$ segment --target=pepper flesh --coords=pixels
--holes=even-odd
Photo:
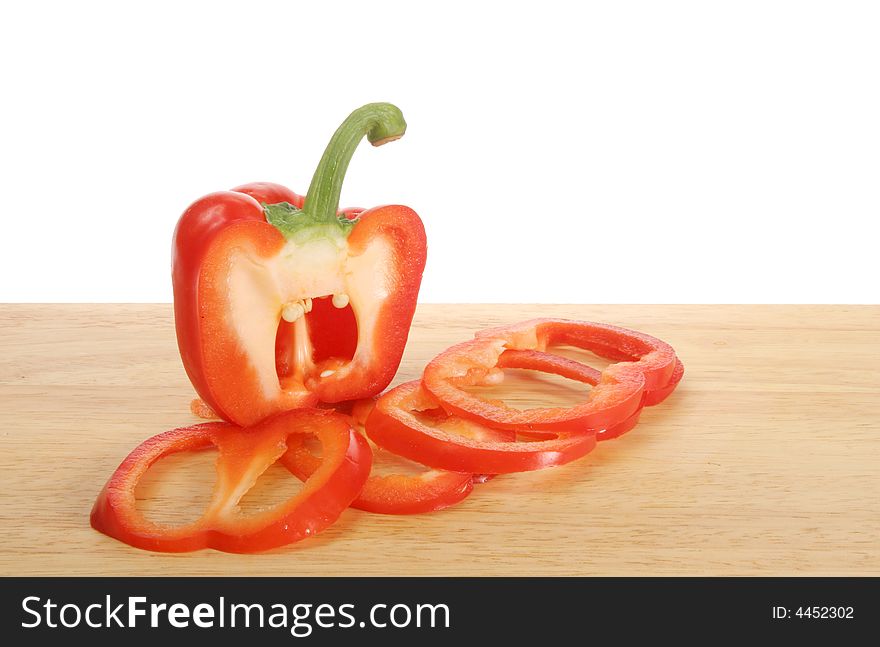
[[[287,544],[316,534],[332,524],[358,494],[370,471],[371,451],[363,437],[354,430],[346,417],[330,411],[300,409],[271,417],[243,433],[241,429],[225,422],[211,422],[175,429],[150,438],[130,453],[113,474],[96,500],[91,515],[91,525],[101,532],[138,548],[164,552],[186,552],[207,548],[236,553],[258,552]],[[217,476],[211,501],[202,516],[194,522],[175,527],[151,523],[137,510],[135,492],[136,485],[153,463],[170,454],[207,448],[213,445],[218,449]],[[257,481],[260,475],[287,450],[289,438],[305,434],[315,435],[322,445],[322,462],[297,495],[277,505],[253,515],[243,516],[238,509],[238,503]]]
[[[644,403],[645,406],[654,406],[665,400],[675,389],[684,376],[684,365],[680,360],[676,359],[675,367],[672,375],[666,385],[657,388],[651,391],[646,392]]]
[[[375,146],[400,137],[406,128],[400,111],[389,104],[369,104],[352,113],[330,141],[305,198],[277,184],[253,183],[203,197],[185,210],[174,233],[172,270],[177,338],[184,367],[200,398],[223,419],[247,427],[273,413],[323,402],[335,402],[373,396],[386,387],[399,366],[415,307],[426,257],[426,239],[420,218],[410,208],[396,205],[336,213],[343,175],[359,140],[366,134]]]

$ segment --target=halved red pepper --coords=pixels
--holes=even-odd
[[[350,507],[381,514],[414,514],[435,511],[449,507],[461,501],[471,493],[474,483],[487,480],[481,476],[475,479],[473,474],[418,467],[422,470],[413,474],[394,473],[385,475],[371,474],[357,498]],[[308,478],[320,467],[322,459],[314,455],[305,443],[300,440],[291,444],[280,460],[294,475],[303,480]],[[351,414],[355,427],[361,430],[375,405],[375,399],[365,399],[354,403]],[[487,429],[481,437],[485,440],[515,440],[514,434],[507,432],[495,432]],[[384,462],[390,463],[388,452],[373,448],[373,470]],[[460,429],[459,432],[468,433],[469,429]]]
[[[383,390],[393,378],[405,346],[426,259],[426,238],[419,216],[406,206],[388,206],[336,213],[342,181],[353,152],[364,135],[376,146],[401,137],[407,127],[399,110],[390,104],[369,104],[353,112],[337,130],[326,149],[304,199],[278,184],[256,183],[205,196],[185,210],[174,233],[172,268],[177,339],[184,367],[199,396],[222,418],[245,427],[281,410],[373,396]]]
[[[370,471],[371,451],[365,439],[353,429],[348,418],[332,411],[301,409],[272,416],[243,433],[241,429],[224,422],[208,422],[169,431],[149,439],[132,451],[116,470],[98,497],[91,514],[91,524],[97,530],[137,548],[166,552],[186,552],[206,548],[238,553],[257,552],[281,546],[316,534],[333,523],[360,491]],[[150,522],[136,509],[135,488],[150,466],[160,459],[173,453],[203,449],[213,445],[218,449],[217,476],[211,501],[203,515],[193,523],[171,527]],[[313,434],[321,442],[322,454],[321,464],[308,479],[299,493],[285,502],[253,515],[243,516],[237,509],[239,501],[253,486],[261,474],[287,450],[289,439]]]
[[[644,394],[667,386],[673,376],[677,359],[672,348],[663,341],[638,332],[603,324],[556,319],[536,319],[517,324],[478,332],[475,339],[453,346],[437,356],[426,367],[422,381],[425,389],[450,413],[484,423],[489,427],[522,431],[599,431],[608,429],[631,418],[642,407]],[[497,401],[488,401],[466,391],[466,387],[499,382],[504,376],[498,362],[506,351],[543,351],[555,345],[570,345],[621,361],[605,368],[584,402],[569,408],[539,408],[518,410]],[[574,363],[566,363],[568,372],[589,376],[594,374],[576,368]]]
[[[446,414],[436,399],[417,380],[400,385],[379,398],[374,409],[367,419],[366,434],[378,445],[396,454],[438,469],[479,474],[499,474],[535,470],[563,464],[584,456],[596,446],[596,434],[591,432],[556,432],[554,437],[525,442],[492,439],[490,434],[496,430],[468,419]],[[461,429],[468,426],[485,430],[488,439],[477,434],[462,434]]]

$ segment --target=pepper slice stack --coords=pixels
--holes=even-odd
[[[403,384],[381,397],[366,423],[367,435],[381,447],[434,468],[495,474],[534,470],[566,463],[586,455],[599,441],[618,437],[635,427],[644,406],[657,404],[670,394],[681,379],[684,370],[673,349],[663,341],[638,332],[603,324],[555,319],[539,319],[479,332],[473,340],[452,346],[428,363],[421,380]],[[553,373],[592,385],[587,400],[572,407],[517,410],[501,402],[485,400],[467,391],[468,387],[494,384],[503,378],[503,368],[522,368]],[[529,442],[489,441],[455,437],[443,427],[465,420],[489,432],[502,430],[514,432]],[[546,351],[556,345],[573,346],[616,361],[601,372],[579,362]]]

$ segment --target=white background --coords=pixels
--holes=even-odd
[[[873,2],[442,2],[250,2],[7,2],[0,11],[2,232],[0,301],[170,302],[170,240],[175,221],[186,205],[204,193],[255,180],[277,181],[303,193],[329,136],[350,110],[369,101],[391,101],[401,107],[410,126],[406,138],[377,150],[362,144],[350,166],[343,205],[408,204],[422,215],[429,237],[429,257],[421,297],[423,302],[880,302],[876,254],[880,208],[880,4]]]

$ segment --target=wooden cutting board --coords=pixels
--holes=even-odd
[[[241,556],[207,551],[179,556],[138,551],[91,530],[87,519],[94,497],[122,458],[144,438],[197,420],[188,411],[193,394],[177,355],[170,305],[0,305],[0,575],[880,575],[880,306],[752,306],[420,305],[397,382],[416,378],[429,357],[480,328],[540,316],[557,316],[607,322],[641,330],[671,342],[686,365],[685,380],[666,402],[645,412],[637,429],[566,467],[502,477],[480,486],[464,503],[443,512],[409,517],[378,516],[351,510],[321,536],[261,555]],[[145,508],[156,518],[182,519],[195,511],[210,482],[211,462],[195,456],[190,465],[173,458],[140,491]],[[570,401],[583,395],[580,386],[514,375],[503,393],[517,406]],[[252,503],[257,505],[295,486],[275,469]]]

